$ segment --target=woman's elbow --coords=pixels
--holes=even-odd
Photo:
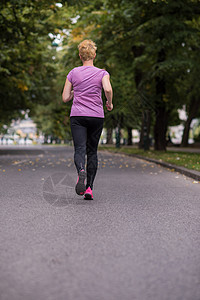
[[[111,94],[112,92],[112,88],[111,84],[107,84],[103,86],[104,92],[108,94]]]
[[[108,88],[104,89],[104,92],[107,94],[112,94],[112,88]]]

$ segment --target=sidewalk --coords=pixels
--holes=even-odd
[[[184,147],[186,148],[180,147],[167,147],[167,151],[182,152],[198,153],[200,153],[200,148]]]

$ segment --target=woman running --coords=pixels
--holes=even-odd
[[[83,64],[82,66],[72,69],[67,76],[62,96],[64,102],[69,102],[73,97],[73,102],[70,115],[71,129],[75,152],[74,155],[74,160],[78,175],[77,183],[75,188],[77,195],[84,195],[84,199],[89,200],[93,200],[93,195],[92,193],[94,181],[98,165],[97,150],[100,137],[102,132],[104,119],[103,102],[101,97],[102,87],[104,90],[107,101],[106,102],[107,111],[111,111],[113,109],[112,98],[113,94],[110,82],[110,77],[108,72],[102,69],[95,67],[93,62],[96,56],[96,52],[97,48],[95,44],[92,40],[85,40],[78,45],[79,52],[79,56]],[[85,157],[87,154],[87,168],[85,172]],[[87,170],[87,182],[85,187],[86,172]]]

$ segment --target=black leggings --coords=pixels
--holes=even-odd
[[[74,160],[76,167],[78,173],[81,169],[85,169],[85,157],[87,153],[87,183],[86,188],[90,187],[92,190],[93,184],[97,170],[98,164],[97,150],[100,137],[102,132],[104,119],[102,118],[92,117],[78,116],[74,116],[70,117],[71,125],[71,129],[74,145],[75,152],[74,155]]]

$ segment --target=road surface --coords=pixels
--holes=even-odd
[[[69,147],[21,147],[20,150],[1,151],[0,160],[1,203],[0,208],[0,300],[167,300],[200,300],[200,185],[192,179],[139,159],[120,155],[114,155],[107,152],[99,152],[99,168],[94,187],[94,201],[86,201],[75,193],[76,173],[73,161],[73,149]]]

